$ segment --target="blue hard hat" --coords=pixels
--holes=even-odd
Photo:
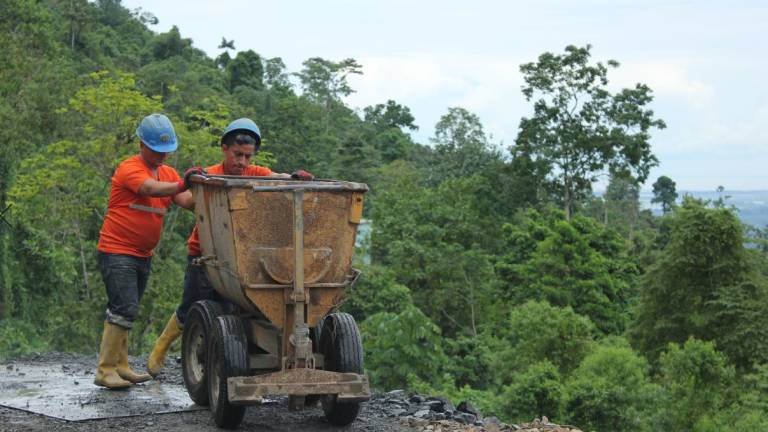
[[[172,124],[169,118],[162,114],[155,113],[144,117],[136,130],[136,134],[141,141],[154,152],[167,153],[177,150],[178,143],[176,135]]]
[[[259,129],[255,122],[247,118],[241,118],[231,122],[224,131],[221,138],[221,143],[223,143],[228,135],[238,132],[245,133],[252,136],[256,141],[258,147],[261,143],[261,134]]]

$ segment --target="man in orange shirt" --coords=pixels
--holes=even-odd
[[[188,240],[188,263],[185,274],[182,301],[168,322],[163,332],[156,342],[148,360],[147,368],[151,376],[156,376],[163,368],[167,351],[173,341],[181,335],[184,322],[191,307],[196,301],[208,299],[227,305],[228,303],[212,287],[202,267],[192,264],[193,260],[201,256],[197,225],[196,224]],[[257,125],[251,119],[241,118],[230,123],[223,133],[221,140],[221,147],[224,158],[223,162],[206,168],[205,173],[244,176],[264,176],[310,180],[314,178],[310,173],[300,170],[290,174],[274,173],[268,168],[250,164],[252,156],[257,152],[261,142],[261,134]]]
[[[147,284],[150,272],[153,250],[160,238],[164,216],[172,202],[186,209],[193,209],[194,203],[187,181],[181,179],[174,169],[163,164],[168,155],[177,149],[177,139],[171,121],[163,114],[151,114],[143,119],[135,132],[140,140],[140,153],[121,162],[113,173],[108,209],[100,233],[98,245],[98,262],[106,287],[108,300],[104,330],[100,346],[98,366],[94,384],[109,388],[124,388],[150,379],[149,375],[136,373],[129,368],[127,349],[128,333],[138,315],[139,303]],[[185,178],[197,171],[192,168],[185,174]]]

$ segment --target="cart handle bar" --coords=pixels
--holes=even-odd
[[[274,192],[304,190],[307,191],[346,191],[367,192],[369,189],[367,185],[363,183],[359,183],[334,180],[319,179],[312,181],[303,181],[294,179],[270,177],[236,176],[218,175],[211,176],[195,174],[190,177],[192,183],[217,185],[250,188],[255,192]],[[260,181],[277,181],[290,182],[295,184],[269,185],[262,186],[257,184],[253,184],[253,180]]]

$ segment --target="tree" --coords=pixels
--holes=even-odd
[[[435,135],[431,140],[435,145],[432,155],[427,161],[429,175],[428,179],[430,184],[437,184],[448,178],[469,176],[481,172],[493,163],[501,159],[500,151],[492,146],[484,131],[478,116],[461,107],[452,107],[440,119],[435,126]]]
[[[289,80],[289,76],[285,71],[286,67],[283,61],[280,57],[277,57],[264,60],[264,69],[265,67],[264,78],[265,84],[267,88],[284,94],[289,94],[292,90],[292,86]]]
[[[398,282],[410,288],[416,305],[435,322],[440,324],[444,334],[451,335],[458,333],[476,335],[483,322],[490,321],[501,311],[492,307],[494,293],[498,288],[494,274],[492,248],[498,238],[499,225],[495,219],[486,217],[483,206],[477,203],[487,185],[481,177],[475,176],[447,180],[434,189],[422,187],[419,172],[401,161],[397,161],[383,169],[382,180],[376,194],[371,216],[374,221],[372,239],[372,258],[375,263],[389,266],[398,276]]]
[[[168,32],[158,35],[152,42],[149,48],[153,59],[158,60],[164,60],[175,56],[179,56],[192,47],[192,40],[187,38],[182,38],[179,29],[174,25]]]
[[[388,163],[398,159],[406,159],[415,145],[403,129],[415,130],[419,128],[413,123],[414,119],[408,107],[398,104],[392,100],[388,100],[386,104],[378,104],[374,106],[364,107],[364,121],[369,127],[368,139],[379,152],[384,163]]]
[[[578,425],[584,430],[605,431],[649,431],[653,428],[645,420],[649,413],[654,411],[653,403],[658,392],[657,387],[650,383],[648,376],[648,365],[646,360],[626,346],[600,346],[587,356],[566,382],[564,391],[565,395],[564,411],[567,415],[567,420]]]
[[[723,407],[727,388],[732,384],[735,374],[732,366],[729,366],[726,356],[716,351],[713,344],[692,338],[682,345],[670,344],[660,358],[661,382],[664,389],[664,398],[658,415],[662,430],[703,430],[695,426],[703,420],[717,412]]]
[[[724,207],[709,208],[705,202],[686,197],[671,215],[669,242],[654,265],[641,280],[642,291],[631,332],[634,342],[650,358],[656,358],[668,343],[684,343],[691,337],[706,341],[715,341],[718,347],[741,369],[750,368],[752,364],[768,362],[768,319],[763,309],[768,299],[768,285],[760,270],[760,264],[755,255],[759,252],[745,249],[742,226],[732,209]]]
[[[68,6],[64,11],[63,15],[70,21],[70,35],[69,39],[70,49],[74,50],[78,36],[86,25],[90,17],[89,14],[89,6],[87,2],[83,0],[70,0]]]
[[[259,90],[264,89],[264,66],[260,55],[251,50],[247,50],[238,53],[235,58],[228,62],[226,68],[229,78],[229,89],[232,91],[239,86],[244,86]]]
[[[563,396],[563,388],[562,379],[557,367],[548,361],[544,360],[531,365],[522,372],[514,375],[510,384],[503,387],[500,403],[504,418],[516,423],[525,422],[531,419],[546,416],[551,419],[556,419],[560,418],[561,405]]]
[[[353,315],[359,321],[364,321],[367,317],[380,312],[388,312],[399,313],[413,304],[410,289],[396,282],[396,276],[392,271],[384,267],[374,265],[363,268],[363,273],[343,306],[343,310]]]
[[[610,180],[604,196],[604,223],[614,228],[627,238],[632,235],[637,224],[640,210],[639,193],[639,188],[635,180],[620,173],[611,173]]]
[[[515,222],[503,225],[504,254],[498,258],[496,266],[506,294],[516,303],[532,300],[544,300],[558,307],[571,306],[576,313],[589,317],[602,332],[609,333],[619,333],[624,330],[629,300],[632,296],[631,284],[638,271],[624,251],[624,241],[616,232],[593,219],[578,215],[569,221],[560,210],[544,214],[530,210],[517,216]]]
[[[331,61],[317,57],[313,57],[303,62],[304,69],[297,74],[306,97],[329,108],[333,102],[339,102],[341,98],[354,92],[347,80],[348,76],[352,74],[362,74],[361,66],[354,59],[350,58],[337,62]]]
[[[442,380],[442,373],[447,363],[447,359],[441,347],[442,340],[439,328],[415,306],[409,305],[401,313],[383,312],[377,313],[365,320],[361,326],[367,369],[373,386],[378,389],[407,388],[427,384],[437,387]]]
[[[374,106],[369,106],[364,108],[364,120],[373,124],[381,129],[394,128],[414,130],[419,129],[414,123],[415,119],[411,113],[409,108],[399,104],[393,100],[389,100],[384,104],[378,104]]]
[[[589,64],[591,45],[584,47],[567,46],[563,55],[543,53],[536,62],[523,64],[520,68],[524,76],[523,93],[528,101],[534,101],[534,115],[530,118],[524,117],[520,123],[520,132],[511,152],[526,154],[535,159],[545,161],[550,167],[550,178],[561,192],[566,217],[570,218],[575,200],[588,194],[592,184],[605,169],[626,172],[642,183],[658,160],[651,152],[649,131],[653,128],[665,128],[664,122],[654,117],[653,111],[645,108],[653,99],[651,89],[642,83],[614,94],[607,90],[608,81],[607,77],[608,67],[619,67],[615,60],[607,61],[607,66],[601,63]]]
[[[589,319],[576,313],[569,307],[561,308],[553,306],[545,301],[527,301],[511,310],[506,320],[490,329],[496,340],[495,346],[497,354],[495,369],[499,370],[498,376],[504,383],[512,381],[518,373],[539,361],[546,360],[556,368],[560,373],[567,374],[574,370],[582,360],[592,349],[595,326]]]
[[[666,214],[674,207],[678,194],[676,191],[676,183],[670,178],[666,176],[660,176],[653,185],[653,197],[651,201],[653,203],[661,203],[663,213]]]

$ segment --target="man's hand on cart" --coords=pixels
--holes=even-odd
[[[190,177],[193,175],[206,175],[207,173],[203,167],[197,166],[193,166],[186,170],[183,178],[183,182],[179,182],[179,192],[187,191],[190,187]]]
[[[309,172],[301,169],[296,171],[291,174],[291,178],[306,181],[310,181],[314,180],[315,176]]]

